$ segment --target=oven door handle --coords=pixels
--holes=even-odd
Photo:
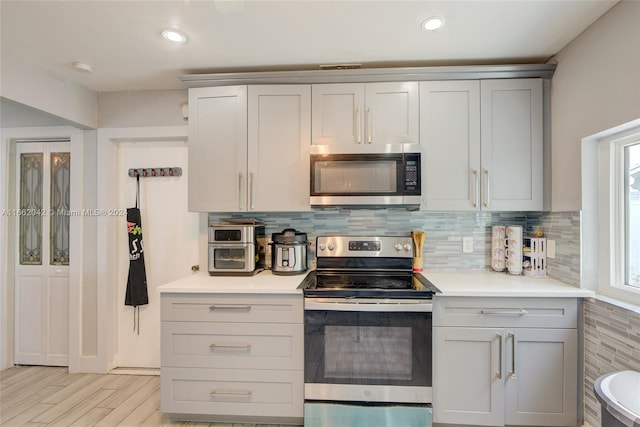
[[[431,301],[415,300],[399,300],[395,302],[387,300],[382,301],[378,300],[370,300],[364,299],[356,300],[334,299],[326,299],[314,300],[306,299],[304,305],[304,310],[329,311],[348,311],[371,312],[433,312],[433,305]]]

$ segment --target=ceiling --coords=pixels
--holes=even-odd
[[[618,0],[462,1],[251,1],[232,0],[98,1],[94,0],[60,1],[0,0],[0,42],[3,53],[10,52],[31,61],[63,79],[76,82],[97,92],[136,90],[182,89],[186,87],[178,77],[183,74],[236,71],[317,69],[322,64],[359,63],[364,67],[414,66],[480,64],[544,63],[614,5]],[[188,35],[188,42],[179,45],[171,44],[160,37],[161,30],[169,27],[180,29]],[[429,33],[419,27],[426,16],[442,16],[446,24],[439,31]],[[72,62],[88,63],[94,72],[88,73],[73,69]]]

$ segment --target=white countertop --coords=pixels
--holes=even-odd
[[[592,291],[587,290],[549,278],[534,278],[522,275],[518,276],[503,272],[496,272],[487,270],[477,271],[458,271],[426,270],[421,273],[436,286],[442,293],[435,296],[508,297],[591,297],[595,295]]]
[[[163,293],[250,293],[289,294],[302,293],[301,289],[296,289],[305,277],[307,273],[295,275],[275,275],[269,270],[265,270],[253,276],[211,276],[206,272],[199,272],[194,274],[168,283],[158,287],[158,292]]]
[[[592,291],[583,289],[552,279],[539,279],[526,276],[517,276],[502,272],[469,270],[463,271],[426,270],[421,273],[441,291],[437,296],[502,297],[591,297],[595,295]],[[295,275],[275,275],[268,269],[253,276],[211,276],[205,272],[200,272],[168,283],[157,288],[160,293],[229,293],[299,294],[303,293],[298,287],[305,277],[306,273]]]

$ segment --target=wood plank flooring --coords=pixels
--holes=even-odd
[[[270,424],[242,424],[170,421],[166,415],[160,412],[160,379],[158,375],[88,374],[69,374],[67,368],[34,366],[22,366],[8,369],[0,372],[0,426],[13,427],[76,426],[80,427],[95,426],[101,427],[118,426],[164,426],[241,427],[287,427]]]

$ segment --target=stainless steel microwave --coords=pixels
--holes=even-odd
[[[381,207],[400,206],[417,210],[421,200],[421,156],[419,152],[406,152],[404,153],[342,153],[330,154],[324,153],[310,154],[310,203],[312,207]]]

